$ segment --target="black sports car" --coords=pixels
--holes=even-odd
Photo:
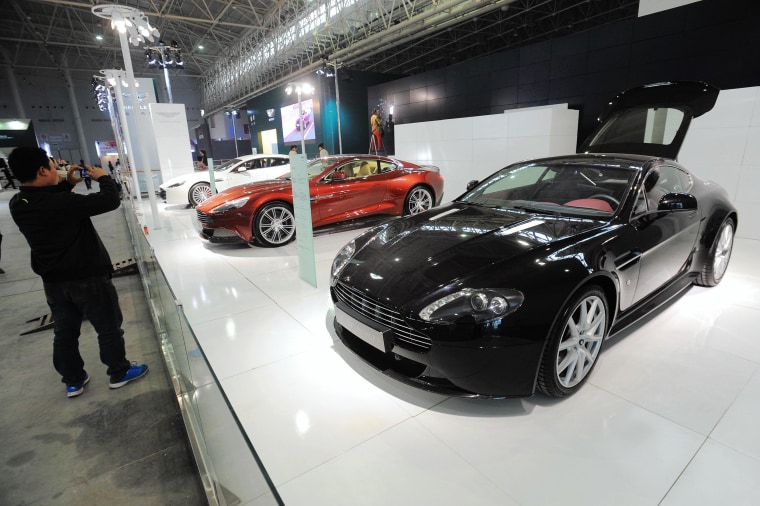
[[[725,191],[714,183],[702,180],[672,160],[676,155],[692,119],[712,109],[719,90],[701,82],[664,83],[628,90],[610,102],[598,130],[582,145],[581,154],[519,162],[500,170],[471,188],[451,204],[374,227],[347,244],[337,255],[332,266],[331,293],[335,308],[335,327],[343,343],[372,365],[399,379],[432,390],[454,395],[502,397],[529,396],[537,389],[551,396],[567,396],[581,387],[595,365],[606,338],[631,324],[692,284],[716,286],[725,275],[739,218]]]

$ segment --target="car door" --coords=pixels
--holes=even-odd
[[[377,160],[351,160],[339,166],[320,181],[316,188],[315,202],[319,210],[319,224],[325,224],[359,217],[370,214],[377,210],[386,192],[387,184],[384,174],[379,173],[380,167]],[[345,178],[335,177],[336,173],[345,175]],[[362,169],[362,161],[369,162]]]
[[[215,175],[217,191],[222,191],[232,187],[241,185],[250,182],[250,177],[247,172],[251,167],[253,163],[253,160],[248,160],[239,164],[221,178],[216,173]]]
[[[578,153],[627,153],[661,157],[674,160],[676,159],[692,119],[698,117],[712,109],[720,91],[706,83],[683,81],[658,83],[626,90],[610,101],[600,118],[601,123],[580,147]]]
[[[638,280],[634,297],[634,302],[641,300],[683,272],[687,267],[698,236],[700,220],[699,209],[661,211],[657,209],[660,199],[668,193],[687,193],[691,188],[691,177],[684,171],[672,165],[664,164],[650,168],[644,178],[638,191],[630,223],[636,231],[641,254]]]
[[[265,181],[263,180],[275,179],[290,171],[289,163],[289,159],[270,157],[262,157],[254,160],[250,167],[247,167],[246,173],[248,178],[248,182]]]

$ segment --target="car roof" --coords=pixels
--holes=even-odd
[[[288,158],[288,155],[274,154],[270,154],[260,153],[262,154],[257,154],[241,155],[234,158],[244,161],[261,158]]]
[[[651,156],[623,153],[581,153],[550,157],[525,161],[520,163],[531,163],[535,164],[550,163],[554,164],[558,163],[595,165],[600,166],[608,166],[613,165],[620,168],[635,170],[640,170],[647,165],[663,159],[662,157]]]

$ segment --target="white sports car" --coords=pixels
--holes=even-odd
[[[222,191],[228,188],[248,183],[273,179],[290,172],[289,159],[288,155],[268,154],[254,154],[241,156],[231,160],[214,169],[214,178],[217,191]],[[193,208],[211,196],[211,188],[208,170],[202,170],[169,179],[161,184],[158,192],[159,196],[169,204],[190,204]]]

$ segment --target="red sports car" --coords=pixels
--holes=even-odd
[[[313,227],[318,227],[372,215],[409,215],[427,210],[440,203],[443,195],[443,180],[437,167],[423,166],[389,157],[370,155],[343,155],[315,159],[307,162]],[[228,189],[206,200],[196,207],[196,227],[203,239],[216,243],[243,241],[269,247],[281,246],[291,241],[295,235],[292,186],[288,174],[279,179],[243,185]]]

